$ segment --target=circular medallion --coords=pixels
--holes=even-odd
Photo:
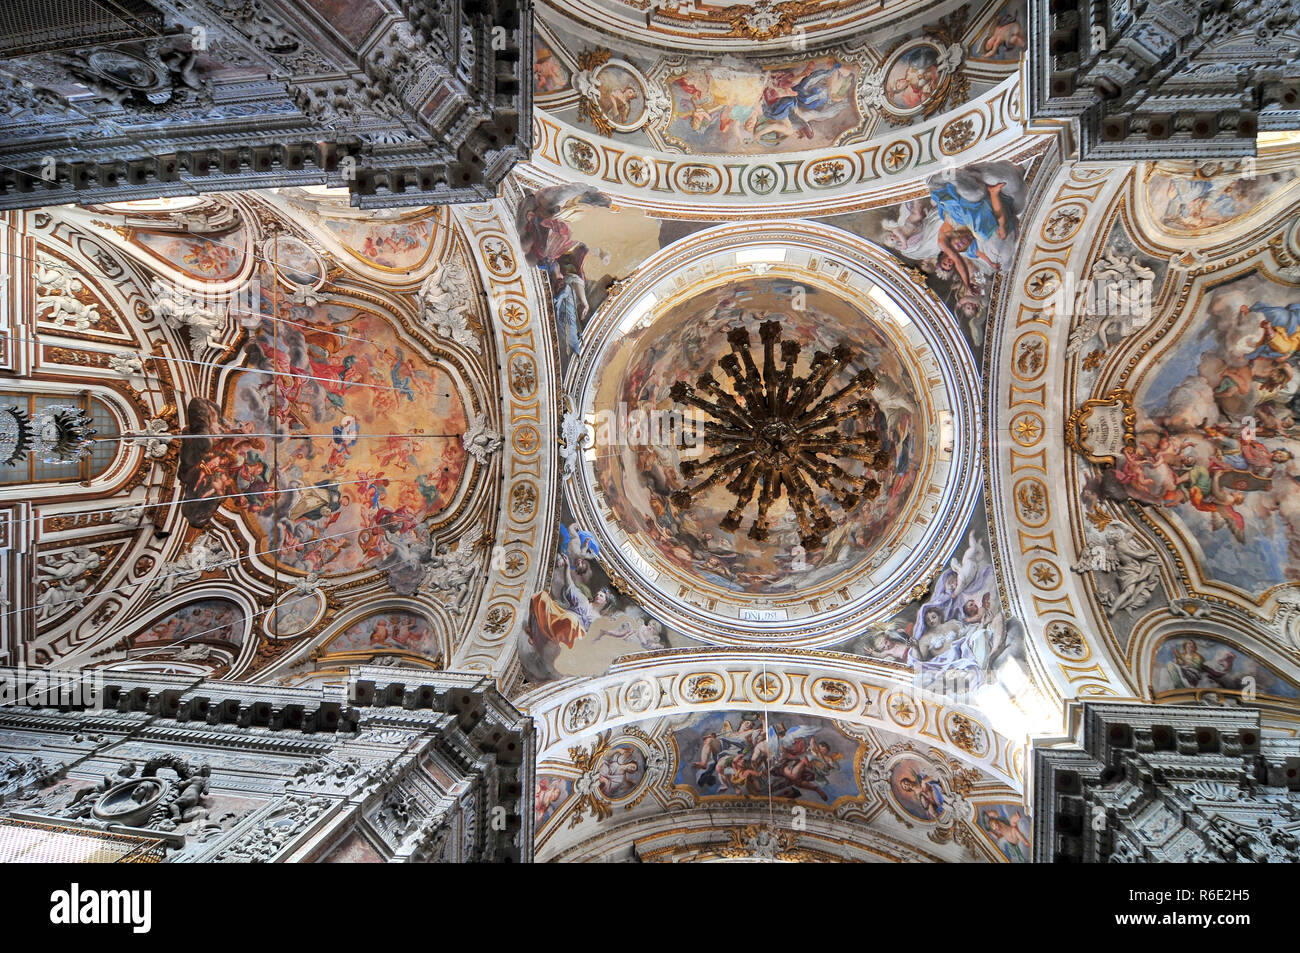
[[[267,250],[280,280],[291,287],[309,288],[314,289],[320,287],[324,280],[326,269],[323,261],[319,254],[299,238],[287,235],[276,235]]]
[[[97,799],[92,809],[92,815],[98,820],[130,825],[137,825],[145,821],[153,812],[170,788],[170,782],[162,778],[147,777],[127,780],[113,786]]]
[[[599,757],[593,767],[596,777],[596,787],[602,797],[610,802],[618,803],[633,797],[647,777],[646,753],[641,743],[626,737],[621,737]]]
[[[915,755],[906,755],[896,759],[890,767],[888,775],[888,790],[896,804],[911,817],[919,821],[934,823],[944,819],[951,811],[951,794],[945,781],[927,760]]]
[[[263,625],[268,635],[279,638],[291,638],[309,631],[320,619],[326,608],[326,600],[324,594],[319,590],[304,593],[291,589],[280,598],[273,610],[265,615]]]
[[[934,40],[926,38],[903,44],[888,59],[882,69],[883,98],[887,109],[897,116],[928,115],[940,106],[947,92],[953,68],[948,50]]]
[[[592,70],[579,73],[575,78],[575,84],[613,130],[622,133],[634,132],[644,124],[647,116],[645,79],[635,66],[623,59],[611,59]]]
[[[92,52],[87,58],[87,64],[102,77],[118,87],[134,91],[149,91],[163,85],[163,78],[154,65],[138,57],[120,50],[109,49]]]

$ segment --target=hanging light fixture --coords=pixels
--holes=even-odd
[[[25,458],[33,443],[33,434],[30,419],[26,411],[20,409],[15,404],[7,407],[0,407],[0,463],[12,468]]]
[[[844,514],[863,500],[876,499],[882,487],[877,476],[891,465],[890,454],[883,449],[879,433],[867,425],[878,409],[870,394],[878,380],[871,369],[863,368],[832,393],[822,396],[833,378],[852,364],[852,350],[842,343],[830,352],[816,351],[807,376],[794,376],[802,345],[781,339],[781,323],[767,320],[759,328],[764,353],[761,373],[750,352],[751,338],[748,329],[738,327],[726,336],[732,351],[715,362],[732,381],[729,391],[709,372],[698,378],[695,386],[679,381],[670,389],[673,400],[702,409],[710,419],[703,421],[703,445],[715,451],[708,459],[680,461],[679,472],[694,484],[671,494],[672,505],[685,510],[708,489],[724,481],[736,502],[718,524],[726,531],[736,531],[757,490],[757,512],[746,535],[757,542],[768,538],[770,507],[785,494],[799,526],[802,545],[811,551],[824,545],[824,534],[836,524],[819,495],[827,492]],[[852,434],[843,433],[840,423],[855,417],[860,424]],[[776,357],[778,344],[784,366],[778,371]],[[845,469],[847,459],[861,462]]]
[[[35,436],[34,450],[38,457],[48,464],[76,462],[90,454],[95,440],[96,430],[91,427],[92,419],[84,408],[68,405],[52,405],[39,411],[33,421]]]

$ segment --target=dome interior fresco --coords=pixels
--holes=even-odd
[[[408,688],[430,674],[495,686],[535,730],[526,777],[536,861],[1030,862],[1046,820],[1033,812],[1035,753],[1075,743],[1091,703],[1258,714],[1266,741],[1300,734],[1300,137],[1260,132],[1254,154],[1084,161],[1078,123],[1030,115],[1030,2],[920,3],[545,1],[533,13],[531,150],[482,201],[364,208],[322,172],[320,183],[18,208],[0,214],[0,450],[15,466],[0,484],[0,644],[6,664],[300,690],[336,700],[381,669]],[[94,459],[46,463],[59,441],[96,447]],[[67,421],[94,412],[98,441]]]
[[[804,553],[788,492],[770,510],[775,529],[767,540],[756,542],[740,531],[728,532],[719,525],[735,496],[716,484],[686,512],[676,513],[669,496],[682,483],[677,467],[694,448],[670,448],[670,456],[661,460],[654,449],[595,440],[594,475],[621,524],[636,527],[641,514],[654,514],[639,535],[660,559],[689,574],[695,586],[709,584],[749,594],[786,592],[795,585],[789,560],[802,554],[808,573],[800,584],[817,586],[854,570],[888,540],[892,523],[907,504],[927,452],[924,409],[911,370],[881,326],[853,306],[820,289],[793,284],[789,278],[763,277],[708,287],[678,302],[669,302],[648,327],[624,336],[598,369],[594,400],[599,407],[647,408],[646,427],[656,412],[669,413],[674,403],[669,390],[676,381],[696,381],[729,352],[727,333],[766,321],[780,322],[783,340],[794,340],[806,348],[794,374],[807,375],[812,354],[850,345],[855,353],[827,386],[833,392],[868,366],[875,369],[880,408],[870,425],[879,432],[887,459],[877,468],[870,461],[845,460],[854,477],[889,472],[886,489],[876,501],[858,501],[821,548]],[[735,397],[735,383],[724,377],[724,388]],[[822,490],[821,503],[832,505],[830,492]],[[791,307],[797,288],[802,310]]]

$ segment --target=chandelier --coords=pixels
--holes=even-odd
[[[709,372],[699,377],[694,386],[679,380],[670,391],[673,401],[692,405],[709,416],[702,423],[704,446],[714,451],[707,459],[679,461],[680,474],[693,484],[670,495],[673,506],[684,510],[712,486],[723,482],[736,501],[720,522],[721,528],[733,533],[757,492],[757,511],[746,535],[755,541],[766,540],[770,530],[769,510],[784,494],[799,525],[801,545],[810,550],[820,548],[835,521],[821,500],[826,493],[845,515],[862,500],[875,500],[882,488],[877,476],[892,463],[877,431],[870,426],[878,409],[870,394],[878,380],[870,368],[860,370],[838,389],[825,393],[833,378],[851,364],[852,351],[845,345],[814,353],[807,376],[794,376],[802,348],[798,342],[781,340],[781,323],[767,320],[760,325],[763,367],[761,373],[750,351],[751,339],[748,329],[738,328],[726,335],[731,351],[715,362],[733,383],[729,391]],[[859,423],[852,433],[842,432],[841,423],[854,418]],[[782,367],[777,370],[776,351],[779,345]]]
[[[80,407],[65,405],[55,405],[44,408],[36,416],[32,424],[36,436],[34,450],[37,456],[45,462],[50,464],[75,462],[90,454],[95,442],[96,430],[91,427],[92,420],[88,413]]]
[[[19,461],[24,460],[33,443],[33,435],[28,414],[16,406],[0,407],[0,463],[13,469]]]

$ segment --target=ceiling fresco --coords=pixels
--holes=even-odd
[[[1010,438],[993,457],[994,480],[1011,480],[1012,492],[998,501],[994,523],[1019,542],[1008,584],[1039,611],[1024,616],[1025,638],[1046,644],[1058,680],[1091,694],[1220,705],[1254,704],[1283,726],[1292,724],[1296,689],[1294,493],[1290,345],[1296,270],[1294,155],[1264,151],[1248,164],[1167,162],[1128,169],[1061,169],[1032,224],[1036,248],[1015,271],[1014,327],[992,355],[998,419],[993,427]],[[1061,420],[1065,456],[1053,441],[1052,419]]]
[[[576,394],[562,424],[567,472],[584,474],[565,487],[579,526],[593,534],[612,573],[679,630],[706,641],[743,644],[759,632],[801,644],[825,644],[866,616],[879,619],[935,570],[973,506],[978,487],[969,476],[978,442],[973,361],[952,319],[936,309],[934,298],[920,295],[896,262],[869,248],[851,249],[845,233],[809,225],[762,229],[725,226],[698,233],[648,262],[586,332],[596,341],[567,372]],[[849,409],[835,409],[833,436],[809,438],[818,449],[802,459],[841,475],[834,495],[827,483],[804,495],[793,471],[758,494],[763,533],[731,523],[740,472],[726,485],[685,502],[681,499],[701,433],[707,447],[713,439],[705,423],[685,422],[675,436],[672,406],[681,387],[716,388],[700,375],[709,360],[720,360],[714,379],[732,380],[734,403],[740,363],[723,372],[743,343],[759,348],[755,331],[768,319],[794,349],[813,352],[787,366],[789,373],[824,373],[830,393],[841,393],[870,368],[872,385]],[[874,435],[859,460],[837,450],[866,428]],[[774,358],[763,405],[781,402]],[[806,413],[828,413],[835,404],[829,396]],[[812,361],[831,369],[842,358],[842,370],[813,371]],[[754,465],[770,452],[755,443]],[[809,513],[824,501],[817,526]]]
[[[590,745],[571,747],[565,758],[540,764],[535,802],[542,859],[572,860],[627,851],[646,860],[669,859],[673,839],[678,851],[717,853],[716,859],[732,858],[801,859],[882,860],[1023,861],[1028,841],[1024,815],[1011,788],[931,747],[883,730],[860,729],[830,719],[769,715],[759,710],[721,710],[630,725],[595,737]],[[745,828],[770,829],[777,845],[767,844]],[[788,857],[764,857],[770,849]]]
[[[807,347],[795,373],[806,374],[814,350],[828,353],[838,346],[851,344],[856,354],[830,385],[832,390],[870,365],[879,381],[874,392],[879,402],[874,421],[887,460],[846,462],[860,474],[888,475],[878,499],[860,501],[834,530],[825,545],[806,553],[787,493],[772,508],[773,534],[760,542],[719,525],[735,498],[719,483],[685,509],[673,505],[672,492],[684,486],[679,464],[689,456],[700,456],[702,447],[636,441],[633,433],[620,445],[615,434],[595,434],[593,473],[619,522],[655,552],[652,558],[669,562],[698,588],[717,587],[748,593],[785,593],[800,585],[818,586],[864,562],[888,538],[890,525],[906,507],[927,449],[921,402],[910,370],[898,353],[898,344],[865,315],[825,291],[766,276],[708,288],[657,313],[651,325],[622,337],[597,370],[596,401],[600,407],[624,407],[645,413],[631,422],[647,428],[670,412],[674,404],[670,392],[676,381],[692,382],[716,368],[717,360],[728,353],[727,332],[751,328],[768,319],[780,322],[783,336]],[[832,504],[829,491],[822,489],[822,502]]]
[[[710,3],[703,0],[671,0],[654,4],[645,0],[582,0],[567,4],[548,4],[539,15],[544,23],[594,27],[622,37],[670,47],[715,48],[747,51],[778,44],[797,47],[811,40],[817,42],[867,32],[897,32],[898,26],[933,14],[935,8],[957,8],[960,3],[922,4],[909,0],[885,6],[853,0],[746,0],[740,3]],[[1022,50],[1024,30],[1020,32]]]
[[[1002,600],[989,550],[985,514],[981,505],[971,522],[964,545],[938,574],[928,592],[885,623],[880,623],[841,646],[843,651],[906,667],[923,687],[936,692],[963,694],[1002,685],[1024,684],[1025,655],[1022,624]]]
[[[77,659],[140,670],[204,671],[231,677],[301,678],[337,662],[399,657],[438,668],[474,642],[452,636],[485,612],[500,481],[486,475],[520,453],[535,455],[542,435],[535,412],[507,451],[499,418],[502,387],[538,386],[538,365],[525,348],[513,354],[510,382],[497,375],[485,296],[465,231],[442,210],[361,218],[327,191],[209,197],[198,204],[136,203],[39,215],[31,221],[33,246],[48,272],[74,266],[97,272],[99,282],[81,286],[82,305],[100,314],[134,315],[129,331],[98,333],[36,352],[58,389],[59,367],[90,376],[121,419],[125,457],[108,473],[116,488],[105,500],[55,490],[36,577],[42,632],[30,649],[33,659]],[[345,621],[357,599],[412,597],[418,610]],[[59,289],[79,290],[50,277],[36,288],[38,317],[61,332]],[[513,529],[527,534],[545,497],[535,492],[509,511]]]
[[[386,566],[394,552],[387,536],[405,537],[444,514],[458,496],[469,458],[459,437],[468,424],[465,405],[452,372],[405,349],[389,323],[379,316],[331,304],[291,311],[308,329],[254,327],[245,346],[245,362],[260,373],[239,374],[228,394],[224,411],[203,398],[192,398],[186,413],[194,435],[223,434],[184,442],[177,476],[188,499],[182,511],[192,526],[205,527],[222,507],[237,509],[264,545],[275,535],[275,561],[290,570],[324,573],[350,573],[367,564]],[[270,494],[271,487],[300,487],[288,502]],[[285,439],[247,435],[283,432]]]
[[[278,189],[11,213],[0,233],[1,403],[85,401],[112,450],[101,472],[33,470],[40,480],[0,483],[0,642],[10,662],[181,674],[337,691],[360,664],[487,675],[537,726],[535,817],[539,860],[1026,862],[1033,837],[1026,797],[1032,740],[1063,737],[1086,698],[1259,708],[1271,733],[1300,731],[1300,146],[1264,139],[1253,161],[1076,162],[1067,124],[1028,122],[1022,104],[1025,4],[693,3],[587,0],[538,8],[533,152],[490,202],[363,212],[337,189]],[[741,444],[780,459],[791,482],[734,510],[746,487],[734,468],[705,488],[695,462]],[[802,414],[790,383],[825,369],[826,429],[803,445],[827,480],[791,493]],[[691,393],[728,412],[701,415]]]
[[[992,5],[968,4],[895,31],[861,30],[858,37],[832,46],[809,42],[806,32],[795,33],[792,41],[776,40],[705,56],[677,53],[627,43],[625,32],[618,40],[575,29],[561,18],[543,18],[541,41],[534,53],[534,91],[540,105],[560,119],[614,141],[692,155],[740,155],[809,152],[863,141],[957,107],[984,93],[1014,72],[1024,41],[1024,4],[1002,0]]]

